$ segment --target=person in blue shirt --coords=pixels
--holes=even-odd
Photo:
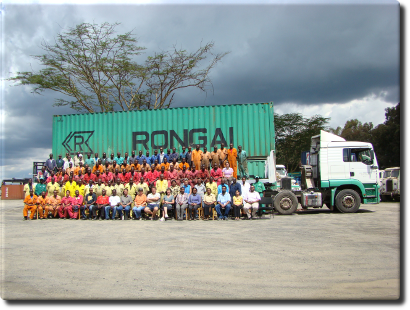
[[[114,158],[114,160],[115,160],[117,164],[121,166],[124,160],[124,159],[125,158],[121,157],[121,153],[119,152],[117,152],[117,157]]]
[[[189,212],[190,218],[187,219],[190,220],[196,220],[197,215],[197,211],[198,209],[201,205],[202,200],[200,195],[197,194],[197,188],[194,187],[192,190],[192,194],[189,196],[188,200]],[[194,209],[194,215],[192,215],[192,209]]]
[[[85,164],[92,169],[94,166],[96,162],[94,158],[89,158],[91,157],[91,153],[87,153],[87,157],[89,157],[85,160]]]
[[[158,161],[160,160],[159,156],[158,155],[158,151],[156,150],[154,150],[154,155],[152,155],[150,159],[151,163],[151,165],[155,163],[155,159],[156,160],[159,162],[157,163],[161,163]]]
[[[169,156],[169,161],[172,162],[173,162],[174,157],[175,158],[177,162],[179,159],[179,154],[180,153],[176,152],[176,148],[174,147],[172,148],[172,152]]]
[[[142,151],[140,149],[139,154],[136,158],[137,159],[139,164],[141,165],[143,164],[143,160],[145,159],[147,160],[147,164],[148,162],[147,157],[143,155]],[[148,154],[146,155],[149,155],[149,152],[147,151]]]
[[[233,196],[234,197],[237,190],[239,191],[240,195],[242,195],[242,188],[240,184],[236,182],[238,181],[236,180],[238,179],[234,178],[232,179],[232,183],[229,190],[229,193],[233,200]]]
[[[227,187],[224,185],[222,185],[222,193],[218,194],[217,203],[218,204],[214,207],[218,215],[218,220],[228,220],[228,217],[229,211],[231,207],[231,198],[229,194],[227,192]],[[222,213],[224,210],[224,214]]]
[[[180,161],[182,161],[183,158],[188,159],[186,158],[188,151],[187,153],[186,148],[184,145],[182,148],[182,151],[180,155],[179,156]]]
[[[229,187],[227,183],[225,178],[222,178],[221,180],[221,184],[217,187],[218,193],[218,195],[222,193],[222,186],[225,186],[227,190],[228,194],[230,192]]]
[[[151,164],[154,162],[151,162],[151,155],[150,157],[149,152],[147,149],[145,157],[147,164],[151,166]]]
[[[184,188],[184,192],[188,194],[191,194],[191,186],[189,184],[189,180],[187,179],[185,179],[183,184],[181,184],[181,188]]]

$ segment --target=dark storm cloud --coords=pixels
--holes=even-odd
[[[343,103],[372,94],[387,92],[385,99],[395,103],[399,102],[399,5],[390,5],[237,5],[190,6],[148,5],[75,5],[7,5],[4,23],[5,35],[5,72],[39,70],[41,66],[29,56],[43,53],[40,47],[42,38],[52,43],[56,34],[82,22],[122,22],[117,29],[120,34],[133,29],[141,45],[147,48],[143,58],[156,51],[167,49],[175,45],[188,51],[194,51],[203,43],[215,41],[215,52],[231,51],[211,73],[212,86],[207,95],[195,89],[188,89],[175,93],[174,106],[233,104],[272,101],[279,105],[288,102],[301,104],[324,103]],[[5,123],[5,164],[26,156],[28,149],[34,150],[39,148],[50,149],[52,141],[52,115],[76,113],[68,108],[52,108],[56,94],[46,91],[43,96],[32,96],[28,87],[11,87],[6,82],[5,105],[7,116]]]

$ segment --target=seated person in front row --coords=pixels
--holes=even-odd
[[[231,207],[231,198],[229,194],[227,192],[227,187],[224,185],[222,185],[222,193],[218,194],[217,203],[216,207],[215,208],[217,212],[218,216],[218,220],[228,220],[228,217],[229,211]],[[223,214],[222,211],[226,211]]]

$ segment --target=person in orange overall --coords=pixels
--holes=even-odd
[[[227,155],[227,150],[224,143],[221,143],[221,147],[222,148],[218,149],[220,164],[219,164],[221,169],[223,169],[225,166],[226,158],[228,154]]]
[[[46,200],[45,214],[47,219],[48,212],[51,212],[53,217],[55,218],[57,216],[58,208],[60,207],[61,203],[61,198],[58,194],[58,191],[54,189],[53,196],[48,197],[47,202]]]
[[[198,144],[197,143],[196,148],[192,153],[191,159],[193,163],[195,166],[196,170],[200,170],[201,168],[201,162],[203,158],[203,153],[200,149]]]
[[[25,197],[24,202],[25,205],[23,211],[24,220],[27,220],[28,218],[28,211],[30,211],[30,217],[31,221],[33,219],[37,209],[36,202],[37,204],[37,198],[38,198],[34,193],[33,189],[30,189],[29,193],[30,194]]]
[[[237,151],[234,147],[233,149],[233,143],[230,143],[230,147],[227,152],[228,154],[228,159],[229,165],[233,170],[233,176],[236,180],[237,176]]]
[[[46,211],[47,198],[46,193],[44,190],[39,197],[37,199],[37,207],[38,215],[39,219],[43,219],[46,218],[48,213],[44,214],[45,209]]]

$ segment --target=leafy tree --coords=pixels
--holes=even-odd
[[[372,134],[372,141],[378,161],[380,169],[384,169],[389,167],[393,167],[400,166],[400,102],[395,107],[391,108],[385,108],[386,113],[385,114],[386,119],[384,123],[379,125],[373,129]]]
[[[372,140],[372,134],[373,126],[372,122],[363,124],[359,121],[356,119],[351,119],[353,120],[348,120],[345,124],[345,125],[340,134],[340,136],[344,138],[348,141],[354,141],[371,142]]]
[[[227,53],[214,54],[212,50],[214,46],[213,42],[207,43],[196,51],[191,53],[174,48],[150,56],[140,64],[136,60],[146,48],[137,45],[137,40],[131,32],[116,35],[115,29],[120,23],[104,23],[100,25],[84,23],[71,28],[67,32],[58,34],[54,44],[43,41],[41,45],[46,54],[33,56],[45,67],[37,72],[18,72],[16,76],[9,79],[17,82],[21,85],[34,85],[33,92],[39,94],[47,90],[55,91],[67,96],[69,100],[62,98],[56,100],[53,106],[68,106],[80,112],[87,112],[92,113],[101,111],[155,109],[170,107],[176,90],[188,87],[196,87],[203,91],[210,85],[209,72]],[[211,61],[205,65],[207,58],[211,56]]]
[[[326,118],[319,115],[312,116],[311,118],[304,118],[302,114],[298,113],[292,113],[280,115],[275,113],[274,117],[275,125],[276,153],[277,158],[276,159],[277,164],[284,164],[290,173],[291,172],[297,171],[301,160],[301,154],[303,151],[310,150],[311,137],[320,133],[320,130],[328,130],[328,123],[331,118]]]

